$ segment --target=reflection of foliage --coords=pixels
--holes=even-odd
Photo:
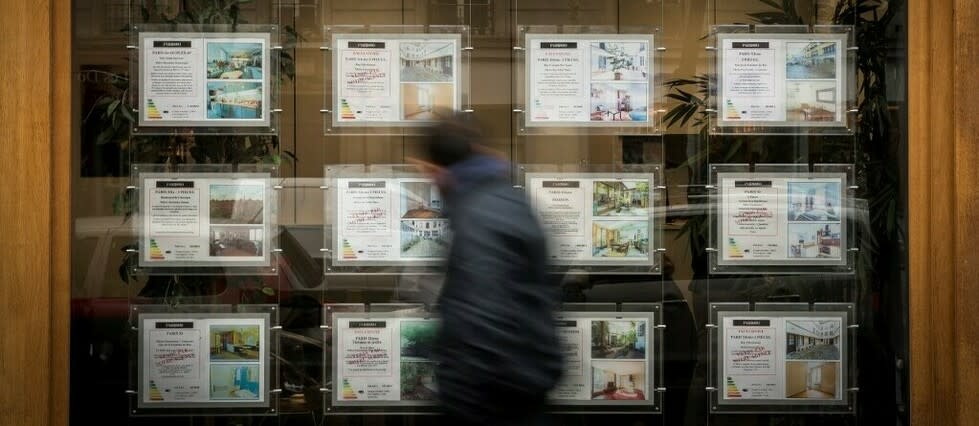
[[[401,326],[401,355],[413,357],[428,357],[431,350],[434,344],[437,333],[437,325],[435,321],[404,321]]]

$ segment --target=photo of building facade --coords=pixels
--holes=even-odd
[[[792,360],[810,360],[837,361],[841,359],[840,340],[842,336],[841,320],[835,319],[819,320],[805,319],[786,319],[786,358]]]
[[[838,48],[838,44],[834,42],[791,42],[787,44],[786,74],[788,79],[833,79],[836,75]]]
[[[401,212],[400,216],[401,252],[402,257],[412,257],[427,258],[443,256],[448,244],[449,236],[448,221],[442,211],[442,200],[435,185],[429,182],[401,182]]]

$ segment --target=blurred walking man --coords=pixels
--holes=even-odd
[[[438,363],[437,377],[439,396],[450,425],[546,425],[548,421],[545,411],[547,393],[559,379],[562,363],[552,314],[559,300],[559,289],[546,272],[546,239],[522,191],[516,190],[507,182],[509,164],[481,145],[481,136],[475,123],[457,117],[431,128],[427,146],[428,162],[422,163],[439,187],[451,225],[452,235],[445,280],[437,302],[442,324],[434,352]]]

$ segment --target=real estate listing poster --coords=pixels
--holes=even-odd
[[[367,318],[356,314],[338,314],[333,320],[335,349],[334,354],[333,404],[338,405],[355,405],[366,402],[386,402],[392,405],[419,405],[434,404],[436,396],[435,366],[431,359],[431,353],[439,322],[434,319],[388,316]]]
[[[559,383],[551,392],[549,396],[553,403],[560,405],[648,405],[654,403],[651,393],[653,389],[653,354],[652,317],[651,313],[577,314],[562,313],[557,321],[558,336],[565,359],[565,370]]]
[[[841,173],[822,173],[803,175],[784,173],[717,173],[720,193],[719,213],[717,218],[719,251],[718,265],[840,265],[846,263],[844,242],[846,218],[845,199],[845,175]]]
[[[212,173],[144,173],[139,176],[141,181],[140,202],[141,231],[139,265],[143,267],[217,266],[268,266],[270,262],[269,236],[271,227],[270,175],[259,173],[232,174]]]
[[[362,262],[378,265],[418,264],[444,259],[450,238],[448,220],[443,210],[442,198],[436,186],[431,180],[423,178],[337,178],[335,185],[336,220],[334,228],[334,265],[355,265]]]
[[[718,126],[843,126],[845,122],[847,86],[846,63],[846,36],[841,34],[718,34],[720,51],[717,56],[719,75],[720,96],[718,108]]]
[[[139,34],[140,59],[139,64],[139,126],[196,127],[208,126],[221,127],[254,127],[269,126],[270,56],[270,35],[266,33],[183,33],[145,32]]]
[[[839,403],[844,400],[843,396],[845,335],[846,324],[842,313],[801,313],[788,316],[777,313],[727,312],[723,316],[719,347],[720,379],[719,399],[722,403],[783,401],[790,404]]]
[[[461,107],[461,70],[460,66],[461,38],[460,34],[335,34],[333,38],[333,62],[334,126],[422,125],[446,118]]]
[[[622,35],[614,34],[526,34],[526,41],[526,126],[648,126],[651,122],[651,108],[654,89],[653,78],[653,36],[649,34]]]
[[[269,353],[268,314],[139,314],[139,355],[140,359],[139,378],[139,399],[141,407],[193,407],[268,406],[268,384],[266,375]]]
[[[653,201],[651,189],[655,188],[653,175],[636,173],[609,175],[597,174],[527,173],[527,186],[531,200],[543,227],[549,236],[551,262],[557,264],[598,265],[648,265],[654,262],[655,242]]]

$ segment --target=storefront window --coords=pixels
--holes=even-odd
[[[438,321],[432,308],[441,282],[442,261],[452,237],[441,194],[408,160],[421,155],[425,126],[458,113],[481,121],[491,147],[510,162],[512,184],[530,199],[551,239],[552,273],[561,282],[564,305],[557,321],[566,355],[565,378],[551,396],[557,424],[738,425],[904,424],[908,422],[907,127],[907,18],[904,1],[442,0],[386,1],[74,1],[74,137],[70,416],[72,422],[155,424],[195,415],[217,424],[438,424],[434,366],[428,358]],[[355,354],[384,354],[369,364]]]

